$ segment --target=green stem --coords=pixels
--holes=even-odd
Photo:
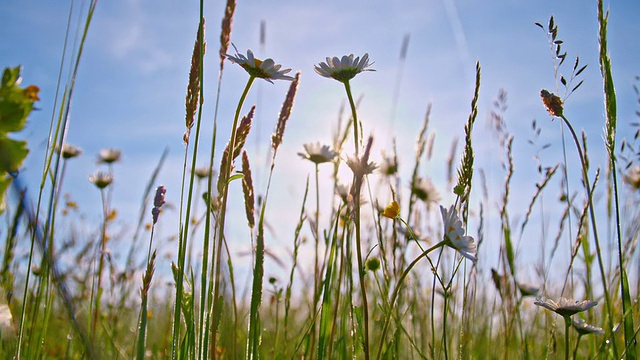
[[[358,272],[360,283],[360,289],[362,294],[363,312],[363,338],[364,356],[365,360],[370,358],[369,353],[368,304],[366,290],[364,264],[363,265],[361,238],[360,207],[360,190],[362,179],[359,175],[354,173],[354,209],[354,216],[356,245],[358,268]],[[355,156],[356,161],[360,161],[359,154],[359,139],[358,130],[359,124],[354,100],[351,91],[349,81],[344,81],[345,88],[352,112],[354,135]]]
[[[99,262],[97,273],[97,284],[93,317],[92,325],[91,327],[92,337],[95,342],[96,334],[96,328],[98,319],[98,315],[100,308],[102,288],[102,273],[104,265],[104,256],[106,248],[106,230],[108,218],[108,209],[105,197],[104,189],[101,189],[102,200],[103,210],[103,223],[101,231],[101,238]]]
[[[573,358],[574,360],[577,359],[577,352],[579,348],[579,344],[582,336],[582,334],[578,334],[578,338],[576,344],[576,345],[573,352]]]
[[[434,245],[424,251],[410,263],[401,275],[396,285],[392,294],[391,300],[389,302],[388,314],[385,318],[385,320],[381,334],[380,339],[377,357],[378,360],[381,359],[384,343],[385,336],[387,332],[389,325],[392,311],[396,300],[399,294],[399,291],[405,279],[413,268],[420,260],[428,255],[432,251],[441,247],[445,245],[445,241],[440,241]]]
[[[316,311],[318,305],[320,288],[321,284],[319,266],[319,244],[320,238],[319,233],[319,207],[320,209],[319,200],[319,167],[317,163],[315,163],[315,172],[316,194],[315,228],[315,254],[314,277],[313,302],[312,310]],[[309,356],[313,359],[314,345],[316,334],[316,325],[314,320],[311,330],[311,334],[309,350],[310,352]]]
[[[220,208],[219,227],[216,253],[214,254],[215,260],[215,282],[213,293],[213,310],[214,314],[213,321],[213,333],[217,332],[217,327],[219,323],[218,313],[221,299],[217,296],[220,292],[220,271],[221,255],[223,241],[226,216],[226,211],[228,199],[229,178],[233,167],[233,156],[235,145],[238,121],[243,104],[256,77],[250,76],[244,90],[238,103],[233,122],[231,136],[229,142],[229,150],[227,156],[227,169],[224,169],[224,174],[219,174],[224,177],[224,186],[222,194],[222,203]],[[211,348],[216,349],[217,336],[212,336],[211,341],[212,345]],[[215,358],[216,354],[214,350],[211,355]]]
[[[595,213],[592,200],[591,187],[587,171],[587,167],[584,155],[582,151],[582,148],[574,129],[568,120],[564,115],[560,116],[570,131],[576,146],[580,159],[584,184],[587,194],[587,200],[589,203],[589,208],[591,223],[592,225],[597,256],[600,273],[602,280],[602,285],[605,297],[605,302],[608,314],[610,329],[613,333],[613,315],[611,307],[611,300],[607,285],[606,276],[601,251],[596,222]],[[612,344],[614,349],[614,353],[617,353],[616,342],[612,340]]]
[[[344,84],[348,99],[351,109],[353,121],[354,137],[355,151],[355,155],[357,159],[359,152],[359,137],[358,132],[359,122],[357,118],[356,106],[352,95],[349,81],[345,81]]]
[[[569,360],[569,329],[571,324],[571,320],[570,316],[564,316],[565,324],[565,360]]]

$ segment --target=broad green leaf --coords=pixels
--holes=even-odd
[[[7,173],[17,172],[28,153],[27,142],[23,141],[14,140],[0,134],[0,176],[3,176]]]

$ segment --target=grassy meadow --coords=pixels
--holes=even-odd
[[[362,108],[358,78],[375,75],[375,61],[366,54],[330,54],[301,72],[293,72],[277,59],[254,57],[253,51],[232,44],[236,1],[227,0],[223,19],[203,19],[203,0],[200,4],[200,22],[195,24],[189,73],[185,75],[183,163],[180,169],[181,189],[164,188],[161,174],[167,153],[162,154],[151,175],[139,174],[145,189],[136,218],[121,226],[113,185],[125,149],[108,148],[100,151],[98,169],[88,178],[100,195],[100,223],[87,225],[66,179],[79,175],[66,168],[83,151],[66,140],[76,77],[93,18],[100,11],[95,0],[88,3],[73,52],[63,54],[70,76],[60,81],[45,151],[21,139],[20,132],[40,100],[38,84],[21,84],[21,67],[5,64],[0,92],[0,185],[2,254],[0,268],[0,358],[13,359],[520,359],[637,359],[640,322],[638,257],[640,169],[640,121],[633,124],[638,130],[631,138],[618,137],[617,99],[608,46],[608,14],[601,0],[597,0],[599,60],[600,84],[582,84],[586,63],[566,52],[561,27],[552,17],[536,23],[550,48],[550,67],[559,89],[540,89],[539,105],[562,128],[564,143],[549,167],[541,161],[514,165],[514,137],[506,125],[507,92],[500,92],[488,114],[491,134],[500,152],[492,155],[503,183],[489,192],[484,170],[476,165],[477,141],[473,131],[479,124],[478,98],[483,86],[482,59],[477,62],[467,118],[449,147],[435,148],[430,104],[414,139],[393,139],[397,142],[415,142],[415,153],[399,153],[395,147],[382,152],[376,144],[377,135],[359,114]],[[305,195],[289,204],[286,215],[275,210],[281,184],[273,180],[290,118],[294,112],[301,77],[321,76],[343,96],[342,111],[331,126],[331,143],[308,142],[297,156],[312,171],[303,185]],[[264,167],[249,147],[258,107],[247,100],[260,81],[286,83]],[[601,122],[602,133],[587,134],[573,118],[571,96],[588,86],[600,86],[605,113],[589,120]],[[217,117],[224,72],[239,65],[246,73],[232,119]],[[436,152],[447,154],[445,187],[436,188],[426,169]],[[42,158],[41,183],[29,185],[18,175],[27,156]],[[286,252],[275,251],[269,236],[281,217],[295,218],[295,227],[278,230],[287,237]],[[532,192],[525,195],[513,180],[515,166],[533,166]],[[239,223],[247,227],[248,238],[238,239],[229,229]],[[216,81],[217,93],[201,97],[206,82]],[[250,243],[248,254],[234,253],[232,243]],[[498,245],[490,260],[482,250],[488,241]],[[205,58],[220,62],[203,77]],[[214,112],[213,127],[202,117],[205,106]],[[179,204],[167,204],[166,193],[180,193]],[[522,256],[536,257],[534,270],[522,264]],[[176,230],[163,225],[169,216],[178,216]],[[535,120],[531,127],[535,138],[545,125]],[[587,147],[587,136],[602,138],[598,146]],[[602,168],[590,162],[595,156],[607,159]],[[265,268],[274,263],[280,268],[280,277]],[[409,178],[400,174],[399,164],[411,169]],[[231,133],[220,131],[222,122],[231,124]],[[257,171],[266,181],[255,181]],[[529,252],[534,237],[537,250]],[[521,216],[510,215],[515,206]],[[487,216],[496,208],[498,217]]]

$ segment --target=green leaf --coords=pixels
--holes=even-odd
[[[34,102],[33,94],[30,96],[26,89],[23,89],[18,86],[20,82],[20,67],[10,69],[5,69],[0,87],[0,133],[13,132],[19,131],[23,128],[29,114],[32,111]],[[30,87],[30,90],[34,90],[37,97],[37,87]]]
[[[19,82],[20,76],[21,68],[19,65],[18,67],[12,68],[6,68],[3,73],[1,86],[3,87],[15,84]]]
[[[625,343],[627,349],[626,358],[629,360],[636,360],[637,348],[634,328],[633,315],[633,305],[631,301],[630,292],[627,275],[625,268],[621,266],[621,276],[622,296],[622,300],[624,304],[624,308],[628,310],[624,315],[623,322]]]
[[[228,183],[230,183],[235,180],[240,179],[242,179],[244,176],[244,174],[237,174],[233,175],[229,178]]]
[[[8,187],[12,180],[12,178],[3,176],[1,177],[0,178],[0,214],[1,214],[5,211],[6,205],[5,207],[4,195]]]
[[[20,141],[11,139],[1,134],[0,135],[0,176],[3,176],[8,173],[17,172],[21,166],[28,153],[27,145],[27,141]]]

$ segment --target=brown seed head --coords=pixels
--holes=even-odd
[[[563,117],[563,102],[558,96],[543,89],[540,93],[543,103],[550,115],[558,117]]]

